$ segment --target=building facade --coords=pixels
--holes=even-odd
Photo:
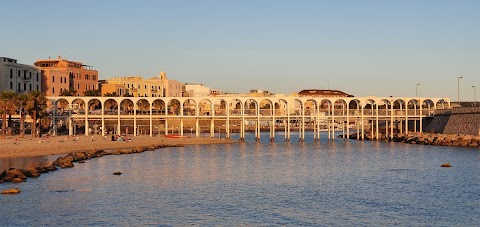
[[[184,86],[184,90],[187,94],[188,97],[200,97],[207,96],[211,95],[211,89],[200,83],[186,83]]]
[[[20,93],[26,93],[30,91],[36,90],[41,91],[42,87],[42,72],[40,68],[31,65],[27,65],[18,63],[16,59],[4,57],[0,57],[0,91],[12,91]]]
[[[109,96],[130,96],[129,93],[129,89],[128,89],[122,84],[109,84],[104,80],[100,80],[99,83],[100,88],[102,97]]]
[[[42,92],[44,92],[46,96],[58,96],[65,90],[74,90],[77,92],[76,96],[84,96],[84,93],[89,90],[95,90],[99,89],[98,84],[98,71],[91,66],[78,62],[67,60],[60,57],[56,59],[39,60],[35,62],[35,66],[40,67],[43,73],[42,88]]]
[[[128,91],[126,92],[135,97],[182,97],[182,83],[175,80],[169,80],[166,76],[166,72],[161,72],[158,77],[154,77],[149,79],[144,79],[140,76],[113,77],[115,78],[105,80],[106,84],[102,85],[102,87],[108,84],[112,84],[123,85]],[[102,91],[102,95],[107,92]]]

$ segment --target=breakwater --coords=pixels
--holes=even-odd
[[[0,184],[5,182],[20,183],[25,182],[27,178],[35,178],[40,176],[41,174],[50,172],[55,171],[59,168],[70,168],[74,167],[75,162],[79,163],[83,163],[87,160],[104,156],[109,155],[119,155],[126,154],[141,153],[147,151],[151,151],[162,148],[171,147],[180,147],[184,145],[178,144],[180,145],[174,144],[170,145],[160,144],[153,144],[149,146],[139,146],[133,149],[116,149],[111,151],[101,150],[94,149],[90,151],[70,153],[64,157],[59,157],[54,161],[49,161],[36,164],[32,164],[31,166],[24,169],[14,168],[10,168],[3,171],[0,175]]]
[[[451,134],[429,133],[411,133],[407,134],[396,134],[391,138],[383,134],[379,134],[379,140],[385,141],[400,142],[412,144],[428,145],[443,146],[450,146],[473,147],[478,147],[480,144],[480,136],[467,135],[463,134]],[[356,133],[348,135],[348,138],[352,139],[361,139],[361,136],[358,138]],[[372,134],[366,131],[365,138],[372,139]]]
[[[435,110],[435,115],[431,119],[427,119],[427,121],[424,127],[424,132],[436,133],[447,134],[455,134],[476,135],[480,135],[480,107],[459,107],[461,108],[443,109],[439,110]]]

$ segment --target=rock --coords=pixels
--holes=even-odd
[[[40,175],[39,171],[35,168],[32,168],[28,169],[20,169],[21,172],[27,177],[39,177]]]
[[[9,188],[11,189],[6,189],[1,191],[1,194],[17,194],[21,192],[22,191],[18,188]]]
[[[53,171],[57,170],[57,169],[53,163],[52,161],[49,161],[44,163],[40,166],[44,171],[48,172],[49,171]]]
[[[101,151],[98,151],[98,155],[104,156],[107,155],[111,155],[111,153],[103,150],[99,150]]]
[[[97,150],[93,149],[87,152],[85,152],[86,156],[89,158],[94,158],[98,156],[98,154]]]
[[[62,168],[69,168],[74,167],[73,160],[73,156],[69,155],[67,155],[67,156],[63,158],[61,157],[57,158],[53,163],[55,166],[58,166]]]
[[[78,162],[89,158],[87,156],[85,153],[86,152],[76,152],[72,154],[73,158],[73,161]]]
[[[79,163],[85,163],[85,161],[83,160],[79,161],[77,162]]]
[[[444,163],[440,166],[443,167],[447,168],[451,167],[451,164],[450,163]]]
[[[21,183],[26,182],[24,179],[18,178],[14,178],[12,181],[12,183]]]
[[[115,150],[110,154],[114,155],[118,155],[122,154],[121,151],[122,150],[117,149]]]
[[[27,178],[19,169],[11,168],[11,169],[3,171],[1,175],[0,174],[0,179],[1,179],[6,182],[10,182],[14,180],[15,178],[19,178],[24,180]]]
[[[114,172],[113,175],[121,175],[123,173],[119,172]]]

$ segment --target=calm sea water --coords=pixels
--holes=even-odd
[[[223,145],[208,145],[161,149],[156,151],[130,155],[108,156],[78,164],[73,168],[46,174],[22,184],[0,184],[0,190],[14,186],[22,189],[19,195],[0,195],[0,226],[142,226],[151,225],[183,226],[187,225],[260,226],[282,225],[305,226],[480,226],[480,152],[478,148],[437,147],[383,142],[336,140],[332,142],[323,141],[319,143],[294,141],[285,144],[280,138],[274,143],[269,143],[266,133],[261,143],[254,143],[251,134],[246,143]],[[453,168],[440,168],[441,163],[450,162]],[[111,175],[116,171],[122,171],[122,176]]]

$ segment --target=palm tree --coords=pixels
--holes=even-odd
[[[160,100],[155,100],[152,105],[154,109],[155,109],[158,114],[159,110],[161,113],[161,111],[165,111],[165,105],[164,101]]]
[[[20,135],[22,139],[24,136],[25,122],[26,108],[28,99],[28,95],[23,93],[17,95],[17,99],[19,108],[20,120]]]
[[[98,90],[88,90],[84,92],[84,95],[88,97],[97,97],[101,96],[101,92],[100,89],[96,89]]]
[[[144,99],[142,99],[137,102],[137,105],[140,111],[138,112],[143,113],[145,112],[143,111],[147,111],[148,113],[150,105],[148,101]]]
[[[46,104],[47,100],[44,95],[40,91],[34,90],[35,91],[30,91],[27,95],[28,97],[27,104],[26,108],[28,113],[32,118],[32,136],[37,136],[36,131],[37,118],[41,118],[44,114],[46,109]]]
[[[115,92],[111,93],[107,93],[103,96],[106,97],[119,97],[119,95]]]
[[[67,89],[61,91],[59,95],[60,96],[76,96],[77,92],[77,91],[71,88],[69,90],[65,90]]]
[[[4,138],[6,136],[7,122],[7,115],[9,115],[9,119],[11,119],[11,115],[16,113],[15,112],[17,111],[17,106],[18,108],[17,102],[16,93],[12,91],[4,91],[0,93],[0,105],[2,117],[2,134]]]

